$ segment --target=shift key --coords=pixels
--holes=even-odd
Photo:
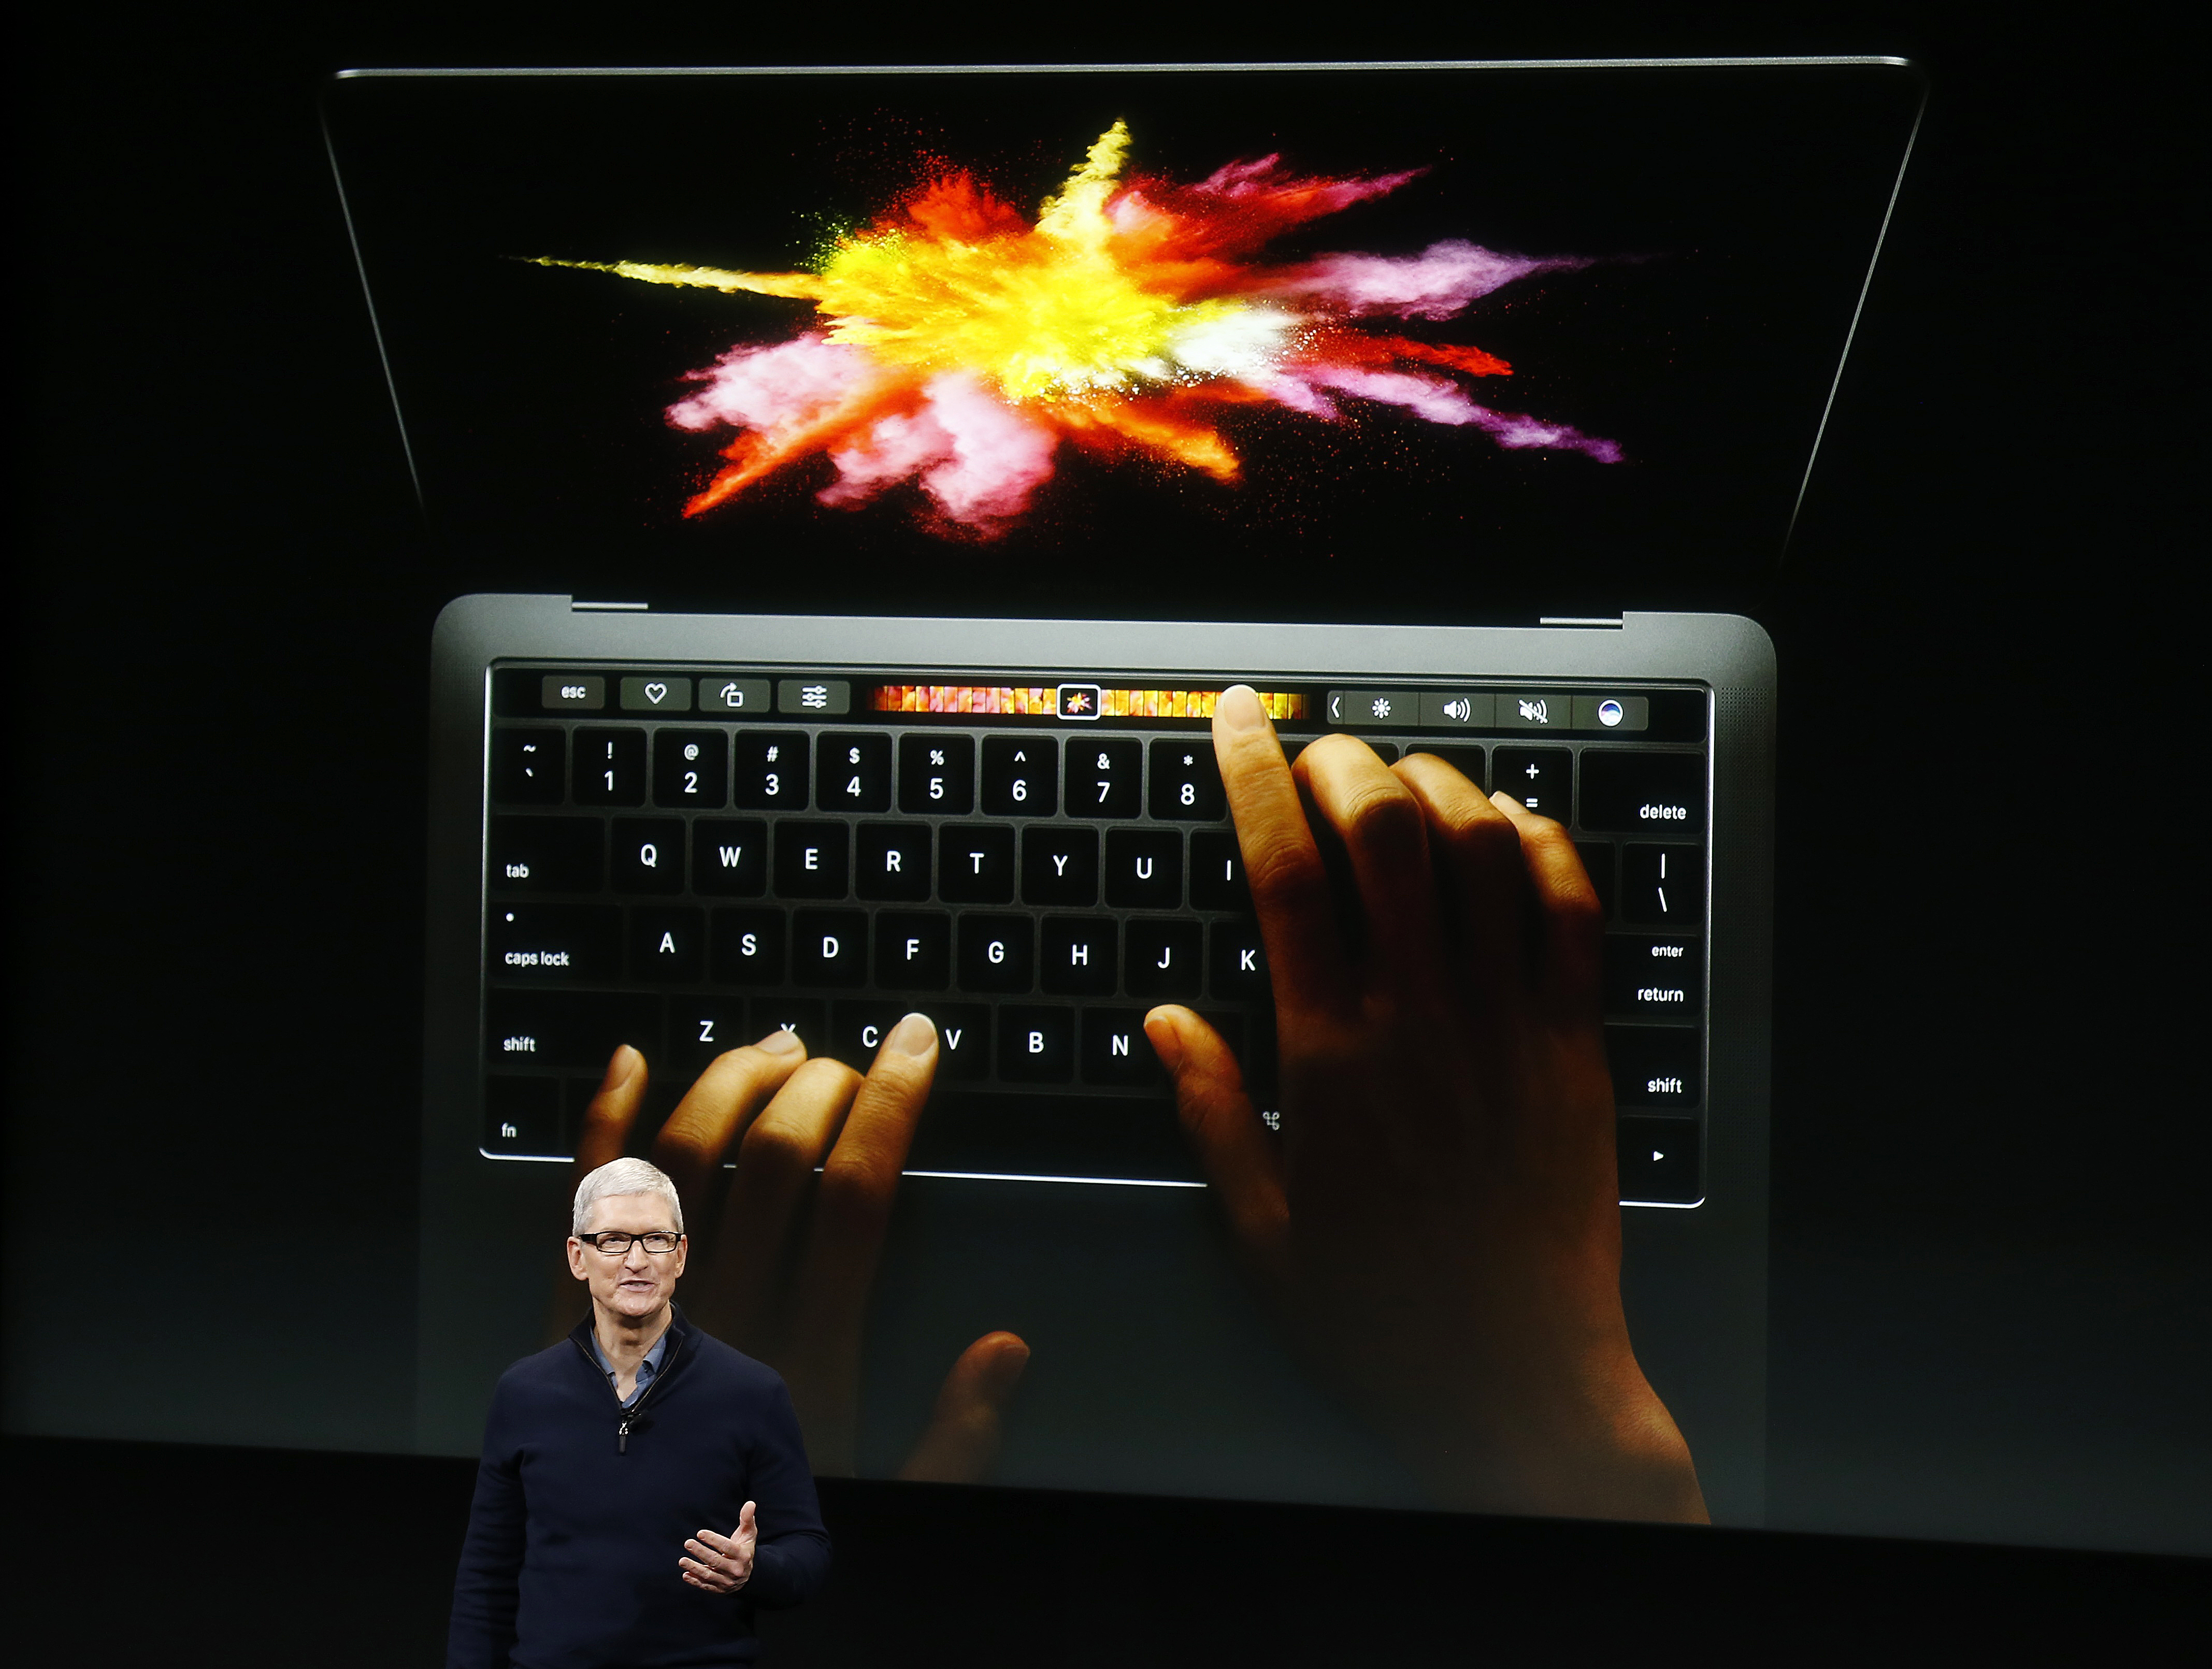
[[[619,975],[621,957],[620,911],[607,906],[495,906],[490,912],[487,970],[491,976],[545,982],[611,980]]]

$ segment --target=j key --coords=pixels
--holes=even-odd
[[[487,1056],[495,1069],[523,1065],[604,1071],[615,1049],[624,1043],[639,1050],[651,1062],[661,1059],[661,999],[643,994],[608,995],[566,992],[492,991],[487,993],[485,1012]]]
[[[842,823],[787,822],[775,826],[774,863],[775,889],[779,896],[791,898],[833,899],[846,897],[850,827]]]
[[[1701,1030],[1692,1028],[1607,1026],[1606,1043],[1617,1107],[1689,1111],[1698,1107],[1701,1099]]]
[[[1196,999],[1202,984],[1202,926],[1195,921],[1141,918],[1130,920],[1127,928],[1127,987],[1131,996],[1154,1001]]]
[[[1498,747],[1493,751],[1493,790],[1510,795],[1530,810],[1565,825],[1571,821],[1572,800],[1571,784],[1573,754],[1565,749]]]
[[[958,925],[957,967],[959,984],[965,989],[976,992],[1027,992],[1033,983],[1034,924],[1028,917],[973,915],[962,918]]]
[[[1178,830],[1111,830],[1107,836],[1107,901],[1116,907],[1177,909],[1182,903],[1182,836]]]
[[[618,977],[620,960],[620,912],[611,907],[520,905],[494,907],[489,913],[489,974],[496,978],[558,982],[609,980]]]
[[[1700,835],[1705,828],[1705,760],[1702,755],[1646,753],[1594,748],[1582,753],[1582,824],[1588,828],[1656,836]]]
[[[1070,740],[1066,770],[1067,810],[1070,816],[1127,819],[1138,816],[1140,804],[1141,745],[1135,737],[1110,737],[1099,739],[1080,738]]]
[[[580,727],[573,737],[574,792],[576,800],[583,804],[636,806],[645,803],[646,736],[642,730]]]
[[[889,989],[911,991],[941,991],[950,985],[951,964],[951,919],[941,913],[883,911],[875,917],[875,964],[878,984]]]
[[[927,824],[870,824],[860,826],[856,844],[856,891],[861,899],[915,901],[927,899],[930,889],[931,830]]]
[[[1705,1198],[1700,1179],[1698,1125],[1695,1120],[1623,1116],[1616,1126],[1619,1195],[1623,1203],[1696,1205]]]
[[[563,798],[565,777],[563,738],[559,729],[499,729],[492,736],[490,774],[493,799],[501,804],[558,804]]]
[[[1614,934],[1604,938],[1604,985],[1607,1012],[1628,1017],[1655,1020],[1696,1021],[1702,1010],[1704,979],[1702,940],[1695,938]]]
[[[1242,854],[1234,834],[1200,831],[1190,836],[1190,904],[1196,908],[1250,913],[1252,907]]]
[[[963,735],[924,733],[904,736],[899,743],[899,810],[908,814],[965,815],[974,808],[975,738]]]
[[[726,733],[720,731],[661,729],[653,738],[653,797],[655,804],[663,807],[717,810],[727,803],[730,744]]]
[[[533,1078],[489,1077],[485,1080],[481,1150],[496,1156],[567,1156],[562,1128],[559,1079],[548,1077]]]
[[[1210,737],[1194,735],[1184,737],[1156,740],[1151,743],[1150,815],[1158,820],[1218,821],[1226,816],[1225,797]]]
[[[1095,906],[1098,895],[1099,840],[1097,829],[1047,825],[1029,827],[1023,834],[1022,898],[1025,903],[1042,905]]]
[[[1226,921],[1216,923],[1211,930],[1211,993],[1221,1000],[1260,1000],[1269,994],[1267,962],[1259,929],[1255,922]]]
[[[993,816],[1051,816],[1057,804],[1058,742],[1050,737],[986,737],[981,750],[981,803],[984,812]]]
[[[1484,749],[1480,746],[1419,743],[1409,745],[1407,751],[1431,755],[1449,764],[1478,789],[1484,785]]]
[[[711,972],[715,984],[755,986],[782,983],[786,968],[786,924],[781,911],[760,908],[723,908],[713,913]]]
[[[767,880],[768,829],[763,821],[700,818],[693,822],[692,878],[695,890],[702,894],[757,897],[765,893]]]
[[[819,737],[816,804],[820,810],[878,812],[890,809],[891,785],[891,739],[887,734],[827,733]]]
[[[938,1026],[939,1046],[938,1077],[940,1080],[975,1081],[988,1078],[990,1071],[991,1036],[990,1011],[985,1005],[932,1003],[924,1008]]]
[[[1002,827],[961,828],[947,825],[942,828],[939,883],[939,896],[948,902],[1006,904],[1014,899],[1014,829]]]
[[[616,818],[612,825],[611,878],[615,890],[626,893],[678,894],[684,890],[684,827],[679,819]]]
[[[818,1000],[798,998],[780,994],[754,998],[749,1006],[748,1029],[758,1039],[778,1030],[789,1030],[799,1038],[810,1055],[824,1052],[830,1043],[826,1005]]]
[[[1072,1009],[1009,1005],[998,1013],[1000,1077],[1006,1081],[1020,1083],[1066,1083],[1073,1077],[1077,1012]]]
[[[671,998],[668,1005],[668,1051],[671,1067],[687,1084],[722,1053],[755,1041],[757,1035],[746,1029],[744,1000],[736,997],[708,996]]]
[[[604,830],[596,818],[494,816],[490,821],[487,868],[489,885],[495,891],[538,894],[598,892],[603,882]]]
[[[1042,925],[1039,958],[1042,987],[1047,993],[1059,995],[1109,995],[1116,989],[1117,931],[1113,919],[1102,917],[1047,917]]]
[[[794,984],[853,988],[866,983],[867,918],[859,911],[801,911],[795,913],[793,924],[792,965]]]
[[[629,938],[631,975],[640,982],[690,984],[701,980],[706,963],[706,919],[704,911],[684,907],[641,907],[630,911]]]
[[[830,1009],[830,1041],[824,1053],[863,1072],[868,1071],[886,1037],[909,1010],[906,1005],[884,1001],[855,1000],[835,1002]]]
[[[1166,1076],[1143,1029],[1143,1010],[1088,1009],[1083,1012],[1080,1023],[1080,1076],[1085,1082],[1103,1086],[1143,1089],[1166,1084]]]
[[[1703,851],[1700,847],[1631,844],[1623,848],[1621,877],[1622,919],[1640,925],[1671,926],[1683,931],[1696,931],[1702,924],[1704,894]]]
[[[1578,841],[1574,843],[1598,896],[1602,915],[1607,921],[1613,918],[1617,894],[1615,867],[1617,849],[1610,843]]]
[[[732,785],[734,804],[742,809],[803,810],[807,804],[808,739],[804,733],[794,731],[753,731],[740,729],[735,737]]]

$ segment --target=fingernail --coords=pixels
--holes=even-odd
[[[1514,811],[1525,812],[1526,808],[1513,797],[1502,790],[1491,796],[1494,804],[1501,804]]]
[[[1179,1068],[1184,1053],[1180,1035],[1172,1021],[1164,1016],[1164,1011],[1146,1016],[1145,1029],[1148,1039],[1166,1070],[1172,1072]]]
[[[1223,692],[1216,701],[1215,716],[1223,729],[1232,733],[1243,733],[1264,728],[1267,721],[1256,694],[1249,685],[1237,684]]]
[[[600,1092],[605,1093],[622,1088],[633,1077],[642,1061],[642,1055],[629,1045],[621,1044],[614,1050],[600,1087]]]
[[[793,1052],[802,1047],[799,1039],[791,1030],[781,1029],[762,1039],[755,1047],[767,1053],[779,1054]]]
[[[910,1013],[902,1018],[887,1037],[884,1047],[890,1053],[912,1057],[925,1055],[936,1044],[937,1034],[932,1020],[919,1013]]]

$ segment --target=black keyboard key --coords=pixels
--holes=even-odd
[[[774,831],[774,869],[777,895],[787,898],[839,899],[847,896],[850,828],[846,823],[779,822]]]
[[[1106,893],[1108,904],[1123,908],[1177,909],[1182,905],[1182,834],[1175,829],[1116,829],[1107,834]]]
[[[810,1055],[823,1053],[830,1045],[826,1005],[820,1001],[776,994],[754,998],[750,1005],[748,1029],[757,1040],[779,1030],[789,1030],[798,1036]]]
[[[564,797],[566,745],[561,730],[550,728],[501,728],[493,732],[490,754],[490,780],[492,797],[495,803],[515,804],[559,804]]]
[[[597,818],[494,816],[490,820],[487,868],[489,886],[495,892],[540,894],[597,892],[604,880],[605,830]]]
[[[1111,917],[1047,917],[1042,925],[1039,957],[1042,987],[1047,993],[1059,995],[1111,995],[1117,986],[1117,930]]]
[[[1242,854],[1235,834],[1202,830],[1190,836],[1190,904],[1194,908],[1232,911],[1249,914],[1253,908]]]
[[[617,892],[670,895],[684,891],[684,826],[679,819],[617,818],[612,821],[611,883]]]
[[[983,812],[990,816],[1047,817],[1055,813],[1059,742],[1050,737],[1028,736],[1018,737],[986,737],[981,752],[981,801]]]
[[[1702,847],[1630,844],[1623,849],[1620,882],[1623,919],[1634,924],[1669,926],[1683,932],[1698,932],[1703,924],[1704,865]]]
[[[1529,810],[1566,826],[1571,822],[1572,801],[1571,789],[1572,753],[1565,749],[1498,747],[1493,753],[1493,790],[1510,796]]]
[[[626,1043],[641,1052],[650,1065],[661,1059],[661,998],[647,994],[495,990],[486,995],[486,1038],[488,1059],[495,1068],[523,1065],[603,1073],[617,1047]]]
[[[1582,825],[1591,829],[1662,836],[1700,836],[1705,829],[1705,758],[1700,754],[1660,754],[1595,748],[1582,752]]]
[[[1619,1197],[1623,1203],[1697,1205],[1705,1199],[1700,1175],[1699,1133],[1697,1120],[1660,1118],[1622,1117],[1616,1126]]]
[[[672,997],[668,1000],[668,1068],[688,1087],[720,1054],[753,1042],[757,1035],[747,1029],[744,999],[733,996]]]
[[[861,912],[804,910],[795,913],[793,924],[792,978],[797,985],[854,988],[866,983],[867,918]]]
[[[799,810],[805,809],[807,798],[808,737],[801,731],[756,731],[740,729],[735,735],[732,794],[736,807],[751,810]]]
[[[1477,745],[1417,743],[1407,745],[1407,754],[1421,753],[1433,756],[1449,764],[1479,790],[1484,786],[1484,749]]]
[[[1018,1083],[1066,1083],[1073,1077],[1077,1011],[1071,1008],[1010,1005],[1000,1009],[997,1017],[999,1036],[998,1063],[1000,1079]]]
[[[1130,995],[1152,1003],[1194,1000],[1200,995],[1203,969],[1202,926],[1192,920],[1141,918],[1130,920],[1127,927],[1127,987]]]
[[[1058,825],[1031,826],[1023,834],[1022,899],[1029,905],[1095,906],[1098,897],[1099,841],[1097,829]]]
[[[702,980],[706,962],[707,922],[704,911],[686,906],[634,908],[630,913],[629,932],[631,977],[637,981],[659,984],[693,984]]]
[[[664,807],[707,810],[718,810],[727,804],[730,746],[727,733],[720,731],[661,729],[653,737],[653,797],[655,804]]]
[[[1158,820],[1217,822],[1226,816],[1225,796],[1211,740],[1208,737],[1194,734],[1187,737],[1158,739],[1151,743],[1150,816]]]
[[[966,735],[924,733],[906,735],[899,742],[898,809],[908,814],[966,815],[973,810],[975,786],[975,739]]]
[[[1149,1088],[1166,1085],[1166,1074],[1143,1029],[1143,1010],[1086,1009],[1081,1015],[1080,1075],[1085,1083],[1116,1088]]]
[[[916,1005],[931,1017],[938,1029],[940,1050],[937,1076],[939,1081],[970,1082],[988,1079],[990,1071],[991,1045],[991,1011],[986,1005],[931,1003]],[[925,1122],[934,1114],[925,1113]]]
[[[613,980],[619,976],[621,912],[611,906],[495,905],[489,913],[489,974],[495,978],[557,982]]]
[[[1031,989],[1034,975],[1034,924],[1029,917],[1015,916],[972,915],[960,919],[957,934],[957,967],[959,983],[964,990],[1022,994]]]
[[[692,886],[698,893],[720,895],[757,897],[764,895],[767,884],[768,826],[760,820],[702,818],[693,821]]]
[[[636,806],[644,804],[646,786],[646,734],[642,730],[580,727],[573,737],[574,798],[578,803],[589,805]]]
[[[831,1005],[830,1042],[823,1053],[865,1073],[872,1064],[886,1036],[910,1009],[908,1005],[881,1000],[839,1001]]]
[[[961,828],[947,825],[940,830],[939,895],[946,902],[1005,904],[1014,899],[1014,829],[1002,827]]]
[[[1201,1017],[1218,1033],[1237,1062],[1247,1093],[1262,1112],[1275,1105],[1278,1078],[1276,1039],[1272,1010],[1257,1010],[1249,1013],[1228,1013],[1214,1011],[1201,1011]]]
[[[553,1077],[516,1078],[495,1077],[485,1079],[481,1150],[495,1156],[568,1156],[562,1126],[559,1079]]]
[[[927,900],[930,891],[931,831],[928,825],[871,823],[860,826],[857,835],[855,884],[858,896],[870,900],[916,901]]]
[[[1186,1182],[1202,1180],[1170,1102],[1164,1098],[1038,1092],[959,1093],[934,1095],[918,1127],[907,1164],[910,1170],[974,1175],[1091,1178]]]
[[[1625,1017],[1660,1021],[1695,1022],[1701,1015],[1704,991],[1703,942],[1698,938],[1616,934],[1604,939],[1604,986],[1606,1011]]]
[[[1211,931],[1211,992],[1217,999],[1260,1001],[1270,995],[1267,964],[1261,933],[1256,922],[1225,921],[1215,923]]]
[[[818,738],[816,805],[822,811],[879,812],[889,810],[891,793],[891,738],[885,733],[826,733]]]
[[[1141,743],[1134,737],[1071,738],[1066,767],[1067,811],[1072,816],[1128,820],[1139,815],[1142,762]]]
[[[951,964],[951,918],[943,913],[884,911],[875,917],[875,965],[878,984],[890,989],[919,992],[944,990],[950,985]]]
[[[766,908],[723,908],[713,912],[711,975],[717,985],[757,986],[782,983],[786,974],[786,921],[781,911]]]
[[[1701,1029],[1607,1026],[1606,1041],[1617,1107],[1690,1111],[1702,1101]]]
[[[1616,866],[1617,850],[1611,842],[1576,841],[1575,847],[1596,892],[1602,915],[1607,920],[1613,919],[1617,898]]]

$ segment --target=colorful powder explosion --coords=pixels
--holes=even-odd
[[[817,495],[825,505],[857,506],[906,481],[919,484],[939,531],[991,537],[1027,513],[1063,441],[1097,455],[1161,459],[1232,483],[1241,464],[1218,425],[1226,410],[1270,404],[1321,421],[1342,421],[1342,398],[1398,408],[1430,424],[1474,427],[1504,447],[1570,450],[1609,464],[1622,458],[1617,443],[1475,403],[1462,380],[1510,374],[1506,363],[1474,346],[1438,345],[1363,327],[1361,319],[1444,320],[1512,280],[1586,261],[1524,258],[1449,240],[1407,257],[1340,252],[1284,266],[1259,258],[1268,241],[1294,227],[1399,189],[1419,170],[1364,178],[1297,178],[1273,156],[1231,164],[1192,185],[1123,175],[1130,136],[1118,121],[1031,221],[961,171],[944,172],[867,228],[836,238],[812,272],[749,273],[682,265],[541,260],[653,282],[811,300],[821,322],[786,342],[735,348],[693,378],[702,387],[667,413],[684,430],[736,429],[720,472],[685,506],[687,516],[713,509],[797,460],[826,454],[838,477]]]

